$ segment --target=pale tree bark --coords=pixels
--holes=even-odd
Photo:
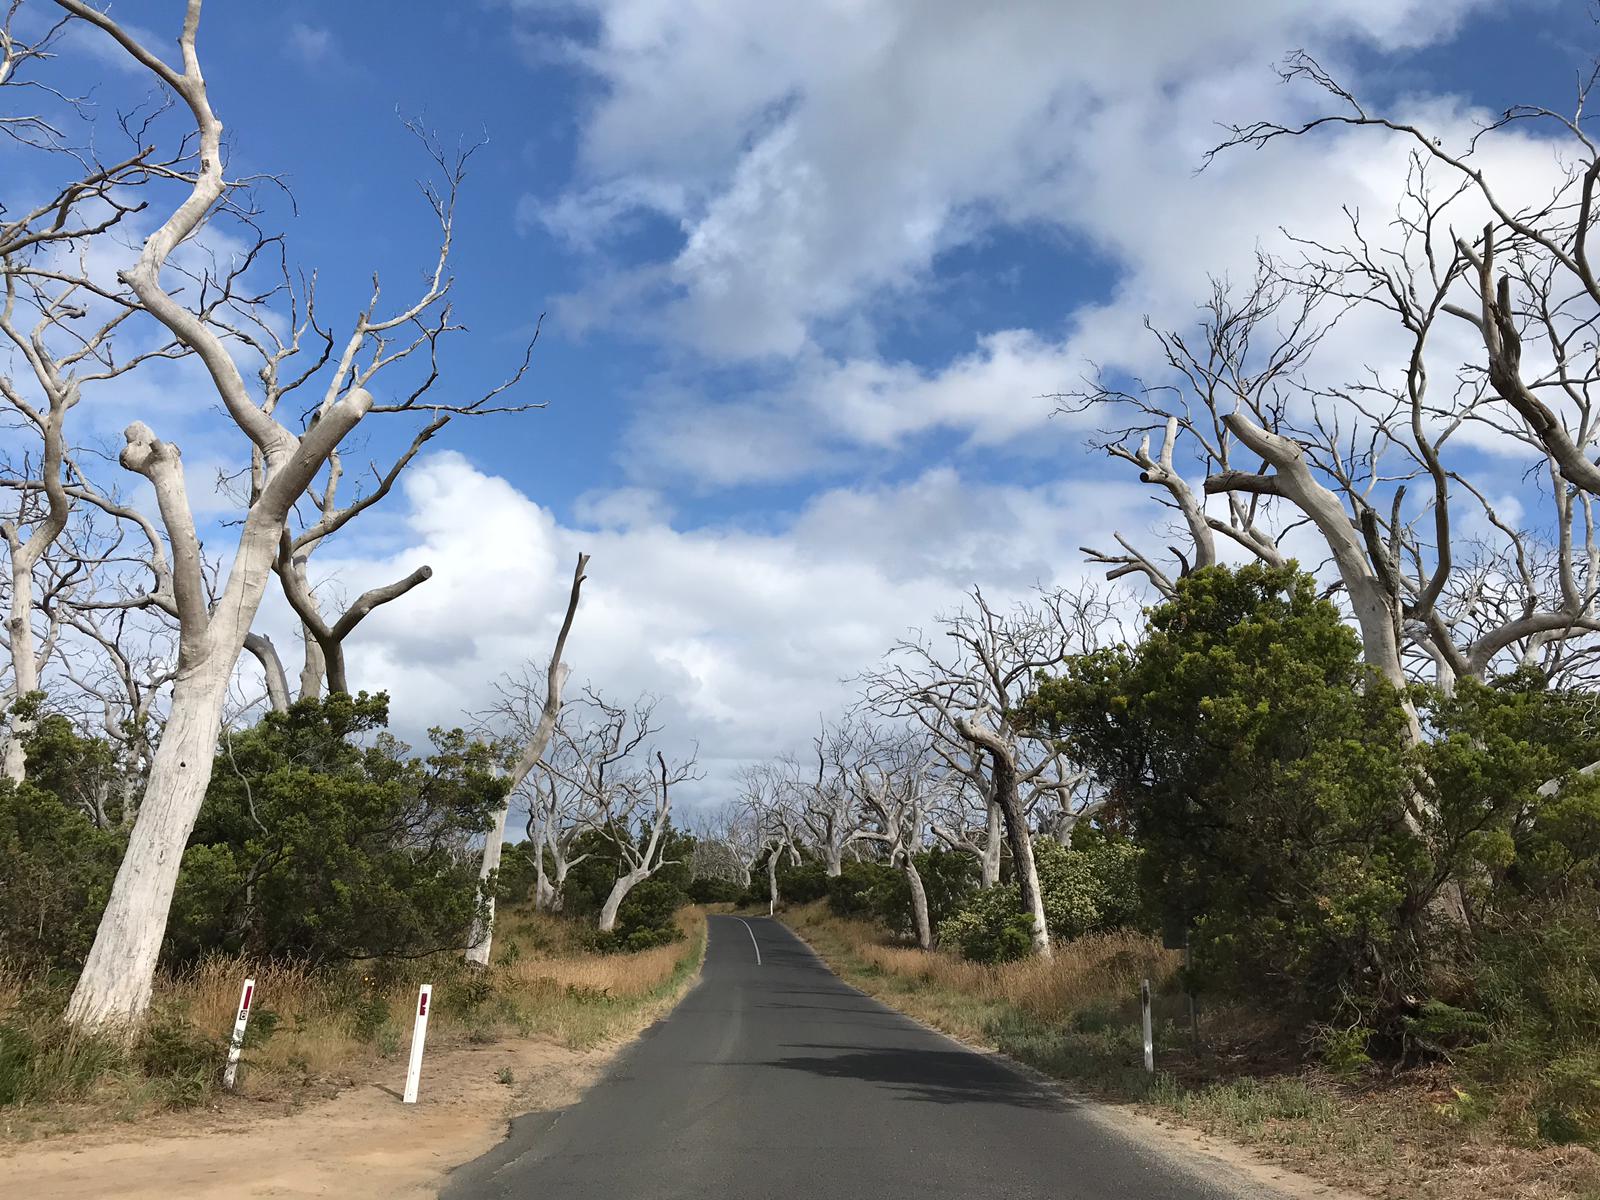
[[[746,827],[750,833],[751,863],[764,862],[768,882],[769,916],[775,915],[780,898],[778,870],[785,853],[796,866],[801,861],[797,844],[799,831],[803,826],[796,811],[798,797],[802,789],[798,765],[790,758],[750,765],[739,771],[740,802]]]
[[[494,878],[499,867],[512,796],[540,763],[549,744],[562,704],[562,690],[571,670],[562,659],[576,613],[589,556],[580,552],[574,573],[567,606],[549,662],[543,700],[533,727],[527,734],[507,783],[504,801],[498,808],[485,840],[480,869],[480,888],[483,897],[484,913],[482,920],[476,923],[466,954],[466,962],[476,966],[487,966],[491,953],[495,904]],[[543,845],[539,847],[539,880],[543,881]]]
[[[1069,654],[1086,652],[1119,628],[1112,605],[1093,588],[1042,592],[1038,603],[998,613],[975,588],[968,608],[940,619],[941,631],[957,649],[952,657],[923,635],[903,640],[892,649],[883,666],[866,676],[865,703],[882,716],[914,720],[928,733],[933,753],[953,771],[964,773],[999,814],[1032,927],[1033,951],[1048,958],[1052,949],[1034,862],[1029,810],[1044,795],[1056,793],[1075,772],[1055,747],[1024,737],[1008,716],[1033,692],[1041,671],[1056,668]]]
[[[540,911],[559,912],[564,908],[564,888],[570,870],[588,859],[591,853],[572,854],[575,844],[592,826],[593,806],[587,794],[572,781],[580,776],[577,744],[564,733],[559,718],[550,743],[537,769],[530,773],[524,787],[528,808],[524,834],[541,847],[536,866],[535,905]],[[530,694],[526,682],[516,681],[502,688],[502,696],[516,696],[515,703],[520,709]]]
[[[137,420],[127,428],[120,463],[148,481],[155,495],[170,552],[174,610],[179,626],[177,669],[168,723],[153,759],[145,794],[92,948],[66,1012],[77,1027],[125,1027],[144,1016],[184,846],[209,783],[227,689],[273,569],[290,512],[346,436],[369,412],[484,411],[493,395],[470,405],[435,405],[424,396],[428,383],[398,403],[377,404],[369,387],[379,372],[422,348],[432,352],[437,336],[451,326],[446,301],[455,194],[464,168],[436,159],[447,174],[446,192],[426,192],[442,232],[439,256],[419,298],[387,318],[377,316],[377,288],[337,355],[326,352],[307,370],[284,378],[278,369],[295,358],[306,328],[333,342],[310,315],[292,321],[293,339],[283,343],[268,315],[255,309],[239,281],[268,240],[257,234],[256,250],[206,286],[169,293],[161,279],[171,254],[228,211],[221,123],[212,109],[197,50],[201,0],[189,0],[178,45],[181,66],[174,67],[142,44],[130,30],[82,0],[56,0],[62,10],[105,35],[177,97],[193,128],[184,142],[184,166],[161,177],[183,181],[188,195],[146,236],[137,262],[121,273],[127,308],[147,314],[202,364],[224,412],[250,444],[252,460],[250,498],[231,564],[218,594],[209,593],[178,449]],[[309,428],[297,435],[273,415],[282,398],[309,381],[330,362]],[[316,532],[322,537],[344,522],[324,516]],[[246,381],[246,370],[263,388],[260,400]]]
[[[845,852],[862,836],[859,820],[859,809],[848,788],[849,762],[858,732],[847,718],[830,730],[825,724],[813,742],[816,765],[815,778],[806,790],[797,815],[808,834],[810,843],[823,859],[825,877],[841,876]]]
[[[1489,217],[1475,243],[1453,233],[1464,221],[1442,221],[1460,257],[1472,266],[1465,276],[1475,296],[1442,306],[1444,311],[1471,324],[1483,344],[1482,377],[1517,418],[1514,436],[1537,444],[1575,489],[1600,495],[1600,467],[1593,461],[1597,436],[1592,341],[1583,331],[1594,306],[1600,304],[1600,280],[1593,269],[1589,243],[1599,213],[1600,151],[1589,132],[1588,95],[1597,73],[1581,78],[1575,109],[1566,113],[1527,103],[1512,105],[1458,148],[1432,129],[1372,112],[1303,50],[1290,56],[1283,77],[1324,90],[1341,109],[1294,127],[1265,122],[1230,127],[1230,136],[1211,156],[1239,146],[1262,147],[1280,138],[1308,136],[1326,127],[1364,127],[1403,138],[1413,145],[1414,161],[1448,174],[1450,201],[1470,202]],[[1497,175],[1484,160],[1484,152],[1502,132],[1532,121],[1553,129],[1549,188],[1534,205],[1502,198],[1522,181]],[[1477,410],[1466,417],[1496,424],[1494,413]],[[1545,317],[1572,314],[1552,322]]]
[[[0,334],[23,369],[17,377],[0,371],[0,408],[10,409],[39,441],[37,469],[25,469],[16,484],[19,498],[16,521],[0,521],[0,534],[8,553],[8,608],[4,622],[13,675],[7,689],[12,700],[0,742],[0,773],[17,782],[26,774],[23,743],[32,726],[14,702],[40,691],[42,672],[55,645],[49,632],[41,637],[36,628],[38,594],[35,573],[68,525],[74,480],[64,422],[88,384],[118,378],[155,357],[179,357],[186,351],[173,345],[114,357],[109,348],[117,329],[133,311],[124,298],[111,296],[92,280],[74,278],[69,265],[88,240],[107,236],[138,207],[121,195],[177,164],[159,157],[155,146],[141,146],[124,162],[90,165],[56,125],[13,104],[40,89],[82,114],[87,104],[28,73],[59,57],[58,39],[68,21],[40,27],[37,38],[18,28],[21,5],[12,2],[0,18],[0,85],[6,100],[0,131],[23,151],[34,150],[41,166],[56,158],[70,165],[75,177],[34,206],[0,212],[0,273],[5,291],[0,303]]]
[[[948,778],[952,785],[941,789],[942,800],[937,800],[930,823],[931,832],[947,849],[971,855],[978,868],[980,890],[987,890],[999,883],[1005,838],[1002,814],[992,798],[992,782],[981,764],[981,753],[976,760],[969,753],[954,761],[946,760]],[[941,748],[935,745],[934,752],[942,757]]]
[[[672,787],[691,777],[692,763],[670,768],[661,752],[656,751],[659,774],[652,776],[640,776],[622,781],[616,791],[637,797],[648,786],[651,810],[647,815],[648,829],[641,832],[645,845],[636,848],[628,830],[628,822],[623,815],[640,812],[643,804],[637,799],[628,799],[612,810],[612,798],[617,792],[609,793],[603,803],[608,814],[602,826],[622,855],[626,867],[617,877],[601,909],[597,926],[602,933],[614,930],[621,904],[635,887],[675,860],[667,860],[665,835],[670,827]]]
[[[1035,953],[1044,958],[1051,957],[1052,949],[1030,832],[1018,785],[1018,776],[1013,747],[993,730],[962,715],[954,721],[961,734],[988,754],[990,758],[996,805],[1003,817],[1024,913],[1031,921],[1030,935]]]
[[[934,938],[926,890],[914,857],[921,848],[927,819],[929,755],[925,749],[915,745],[910,737],[879,734],[864,748],[855,767],[858,800],[866,814],[876,823],[877,829],[865,831],[863,837],[880,842],[888,852],[890,863],[905,874],[911,901],[914,934],[921,950],[933,950]]]
[[[251,631],[245,638],[244,648],[257,659],[262,669],[270,708],[276,713],[287,713],[290,702],[290,696],[285,668],[274,644],[267,635]]]
[[[622,903],[636,886],[676,860],[667,859],[674,787],[696,777],[694,759],[670,766],[661,751],[635,765],[647,741],[660,731],[653,718],[658,701],[647,694],[627,708],[608,703],[589,688],[555,730],[561,755],[547,766],[552,776],[579,796],[583,826],[609,840],[619,859],[618,874],[599,914],[599,931],[612,932]]]

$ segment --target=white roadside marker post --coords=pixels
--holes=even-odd
[[[1154,1053],[1152,1019],[1152,998],[1150,981],[1147,977],[1141,984],[1142,1024],[1143,1036],[1144,1065],[1146,1072],[1154,1073]]]
[[[419,991],[410,1056],[403,1098],[404,1103],[415,1104],[417,1100],[427,1023],[431,1006],[431,984],[422,984]]]
[[[228,1091],[234,1088],[236,1076],[252,1002],[255,983],[254,978],[246,978],[243,983],[235,1023],[231,1037],[224,1078],[224,1086]]]

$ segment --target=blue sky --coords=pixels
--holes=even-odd
[[[1380,139],[1356,135],[1233,155],[1195,174],[1221,123],[1318,112],[1323,98],[1278,84],[1271,68],[1290,48],[1311,49],[1380,105],[1427,112],[1452,132],[1513,101],[1566,105],[1598,38],[1587,6],[1574,0],[1255,0],[1212,6],[1177,0],[1089,6],[1046,0],[991,7],[934,0],[853,0],[792,7],[726,0],[523,0],[290,3],[266,10],[213,3],[200,39],[214,105],[229,128],[234,171],[280,174],[300,210],[285,222],[295,261],[319,269],[324,306],[354,311],[375,269],[396,289],[428,261],[427,215],[411,183],[428,165],[400,118],[417,118],[448,142],[484,139],[463,194],[455,268],[459,314],[470,328],[446,360],[451,385],[478,392],[514,364],[536,317],[548,314],[524,395],[549,403],[540,413],[456,423],[384,514],[328,552],[331,585],[353,588],[430,560],[436,579],[364,628],[352,665],[358,684],[390,687],[413,729],[483,702],[487,680],[511,660],[543,654],[570,552],[594,551],[594,590],[573,645],[576,671],[613,689],[661,691],[680,742],[698,741],[714,776],[792,744],[904,626],[925,621],[976,582],[1006,595],[1087,573],[1076,548],[1121,528],[1137,537],[1161,517],[1130,478],[1084,449],[1085,424],[1051,417],[1046,393],[1071,387],[1090,361],[1131,373],[1150,367],[1139,321],[1186,322],[1210,272],[1240,272],[1281,225],[1314,233],[1337,219],[1340,201],[1380,206],[1400,160]],[[174,1],[118,3],[120,17],[163,37],[177,28]],[[106,59],[78,46],[74,69],[125,87]],[[174,437],[211,438],[199,411],[175,416]],[[394,426],[367,432],[375,449],[402,435]]]

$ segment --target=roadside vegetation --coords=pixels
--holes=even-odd
[[[0,1132],[23,1137],[217,1102],[242,980],[255,978],[255,997],[236,1092],[242,1098],[299,1101],[326,1095],[347,1082],[403,1071],[419,983],[435,987],[429,1046],[539,1036],[573,1048],[591,1047],[635,1026],[644,1010],[681,990],[703,949],[703,911],[688,907],[693,837],[665,828],[666,866],[629,892],[610,931],[597,930],[595,915],[624,866],[616,841],[634,837],[627,829],[593,830],[554,912],[537,910],[525,844],[503,846],[504,867],[488,879],[499,903],[489,965],[474,966],[462,955],[487,907],[476,848],[504,794],[493,747],[458,730],[434,730],[428,752],[417,753],[387,733],[385,697],[339,695],[299,702],[225,735],[207,799],[185,852],[149,1016],[133,1029],[76,1030],[63,1017],[127,834],[115,802],[102,800],[104,826],[86,814],[84,795],[104,796],[117,775],[107,745],[49,710],[40,712],[26,743],[30,773],[23,783],[0,782]]]
[[[1036,673],[1008,715],[1020,740],[1076,763],[1083,789],[1072,822],[1036,822],[1028,852],[1049,938],[1043,953],[1013,852],[985,888],[980,854],[948,844],[861,854],[831,875],[819,853],[802,845],[780,860],[773,876],[797,927],[851,980],[955,1035],[986,1043],[1100,1096],[1134,1101],[1269,1151],[1328,1180],[1384,1196],[1582,1197],[1600,1194],[1600,984],[1600,924],[1600,782],[1583,768],[1600,758],[1591,694],[1558,687],[1527,669],[1488,683],[1393,689],[1363,667],[1360,641],[1308,574],[1259,564],[1194,571],[1127,638],[1059,659]],[[875,744],[854,747],[846,781],[866,794],[862,820],[870,835],[895,788],[927,791],[929,784]],[[1157,1072],[1144,1071],[1138,996],[1144,978],[1156,989]]]
[[[221,1103],[221,1077],[243,977],[256,979],[256,998],[234,1093],[243,1099],[299,1103],[324,1097],[353,1082],[388,1077],[397,1088],[404,1071],[419,983],[432,983],[435,999],[428,1032],[430,1054],[461,1043],[488,1044],[511,1038],[542,1038],[572,1049],[588,1049],[634,1029],[656,1006],[677,996],[697,968],[704,948],[703,909],[682,908],[672,917],[676,938],[634,954],[596,951],[588,927],[577,921],[510,906],[498,922],[496,960],[486,969],[469,967],[456,955],[419,959],[388,959],[315,967],[296,960],[258,961],[215,953],[159,978],[152,1015],[135,1042],[71,1031],[59,1018],[65,999],[60,981],[8,971],[0,975],[0,1132],[11,1138],[71,1132],[111,1120],[131,1120],[165,1111]]]

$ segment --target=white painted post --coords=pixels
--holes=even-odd
[[[413,1104],[417,1102],[418,1091],[427,1024],[431,1006],[431,984],[422,984],[419,991],[408,1070],[403,1098],[404,1103]]]
[[[1150,981],[1146,977],[1141,986],[1142,1025],[1143,1033],[1144,1065],[1147,1072],[1154,1073],[1154,1053],[1152,1019],[1152,998]]]
[[[246,978],[243,983],[234,1027],[231,1038],[224,1077],[224,1085],[227,1090],[232,1090],[234,1086],[252,1002],[255,983],[254,978]]]

